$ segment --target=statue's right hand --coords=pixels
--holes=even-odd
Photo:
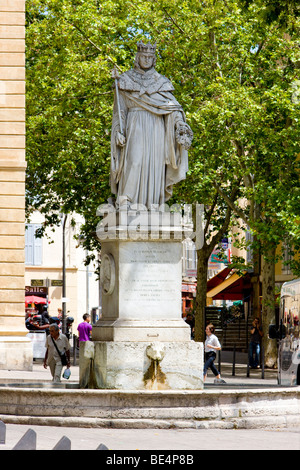
[[[124,137],[121,133],[117,132],[116,137],[116,144],[121,147],[122,147],[126,144],[126,140],[125,135]]]

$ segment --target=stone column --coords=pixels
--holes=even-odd
[[[24,297],[25,279],[25,258],[24,254],[25,234],[25,171],[26,167],[25,158],[25,0],[1,0],[0,5],[0,369],[31,370],[32,366],[32,346],[30,341],[26,336],[28,332],[25,327],[24,319],[25,311]]]

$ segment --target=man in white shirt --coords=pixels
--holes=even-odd
[[[61,356],[61,354],[66,353],[67,363],[66,365],[68,369],[70,366],[70,347],[68,338],[64,334],[60,333],[58,325],[55,323],[50,325],[49,329],[50,333],[47,337],[45,346],[46,348],[46,354],[44,360],[44,368],[46,369],[48,364],[53,378],[53,382],[61,382],[61,374],[63,366]],[[56,350],[55,343],[57,347]]]

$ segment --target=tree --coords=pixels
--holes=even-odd
[[[215,192],[215,199],[204,209],[204,221],[202,238],[202,242],[197,250],[197,285],[195,307],[195,341],[204,341],[205,323],[205,309],[207,301],[208,262],[215,247],[219,245],[224,237],[229,233],[231,227],[232,211],[231,207],[219,199],[219,195]],[[233,189],[229,198],[234,205],[240,187],[237,184]]]
[[[236,118],[231,121],[232,139],[237,151],[239,168],[243,169],[244,197],[249,203],[244,207],[231,205],[232,209],[251,229],[256,241],[256,251],[263,255],[262,269],[262,291],[263,305],[262,320],[265,333],[264,340],[266,365],[271,367],[276,364],[275,343],[267,339],[268,325],[274,321],[275,289],[275,275],[276,249],[283,240],[292,238],[294,244],[298,244],[299,205],[299,161],[297,156],[299,152],[299,108],[293,100],[293,84],[297,75],[299,55],[297,48],[297,29],[294,17],[283,22],[285,28],[278,28],[278,22],[262,22],[260,27],[250,28],[257,41],[256,47],[244,57],[240,81],[245,110],[239,105],[238,112],[248,116],[237,125]],[[246,19],[253,20],[253,12],[259,19],[262,9],[257,9],[259,2],[251,2],[251,6],[246,12]],[[222,190],[218,187],[221,195]]]
[[[110,133],[113,97],[111,70],[115,64],[120,68],[128,68],[132,58],[132,48],[136,40],[133,33],[129,33],[129,26],[132,22],[130,11],[131,2],[100,2],[93,0],[28,0],[27,5],[27,157],[28,166],[27,171],[26,198],[27,216],[37,208],[45,215],[45,228],[60,223],[59,212],[68,213],[77,212],[85,218],[82,235],[87,249],[99,248],[98,239],[94,236],[97,207],[110,196],[109,181],[110,153]]]
[[[293,100],[299,64],[299,16],[293,8],[295,2],[284,2],[290,4],[287,11],[283,4],[273,11],[273,2],[250,1],[245,9],[245,3],[240,1],[177,2],[155,1],[153,5],[152,23],[164,30],[161,51],[167,58],[168,69],[175,77],[179,92],[186,97],[187,116],[196,137],[190,159],[191,165],[190,178],[179,188],[186,199],[191,193],[187,185],[193,184],[193,195],[198,202],[206,201],[205,196],[210,187],[212,201],[216,189],[235,214],[249,226],[254,236],[256,253],[263,254],[263,318],[266,365],[274,365],[276,356],[273,345],[267,338],[268,325],[274,321],[274,272],[276,247],[288,237],[297,244],[299,213],[299,124],[299,107]],[[229,196],[231,185],[242,180],[239,203],[233,203]]]
[[[225,233],[230,211],[249,225],[260,251],[268,262],[266,268],[274,265],[274,248],[287,237],[295,244],[298,236],[299,202],[298,160],[299,146],[299,106],[293,103],[299,63],[299,19],[292,1],[282,0],[281,7],[288,3],[289,9],[281,8],[272,13],[272,0],[267,5],[261,0],[205,0],[170,1],[162,0],[112,1],[80,0],[29,0],[27,13],[28,143],[27,208],[39,207],[45,213],[47,223],[56,223],[58,211],[68,212],[75,211],[85,216],[85,245],[91,249],[97,241],[93,235],[96,224],[96,207],[109,197],[109,140],[112,105],[111,70],[116,63],[122,72],[132,66],[137,40],[157,41],[157,70],[170,78],[175,88],[174,94],[182,105],[195,136],[189,156],[190,168],[187,179],[174,189],[173,202],[197,202],[205,205],[208,217],[214,207],[202,252],[197,251],[201,270],[218,232]],[[197,290],[197,304],[201,305],[198,324],[202,327],[205,280]],[[266,336],[266,327],[274,310],[271,306],[262,313]],[[266,300],[273,298],[273,278],[263,284],[267,287]]]

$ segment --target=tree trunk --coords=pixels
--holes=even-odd
[[[252,284],[253,292],[253,316],[261,318],[261,313],[260,296],[261,294],[260,283],[261,261],[260,263],[261,256],[260,251],[258,248],[257,236],[253,237],[255,249],[253,249],[253,275],[251,280]]]
[[[204,342],[205,338],[205,313],[207,290],[208,264],[209,258],[214,248],[220,242],[227,231],[230,223],[232,210],[228,205],[222,227],[216,232],[208,244],[205,242],[206,229],[208,229],[212,215],[216,206],[217,195],[216,194],[215,202],[211,207],[208,213],[206,222],[202,229],[203,243],[200,243],[201,247],[197,249],[197,285],[195,305],[195,334],[194,339],[198,342]],[[237,186],[232,192],[230,201],[233,202],[236,196],[238,190]],[[193,210],[193,219],[194,227],[197,227],[196,212],[197,211]]]
[[[268,247],[262,260],[262,326],[264,335],[262,342],[264,349],[265,366],[269,368],[274,368],[277,364],[277,341],[268,338],[268,330],[270,324],[275,324],[275,259],[276,245]]]
[[[206,305],[207,285],[208,265],[208,261],[210,254],[209,250],[206,251],[204,247],[197,251],[197,285],[195,305],[195,338],[194,338],[196,342],[204,342],[205,338],[205,309]]]

